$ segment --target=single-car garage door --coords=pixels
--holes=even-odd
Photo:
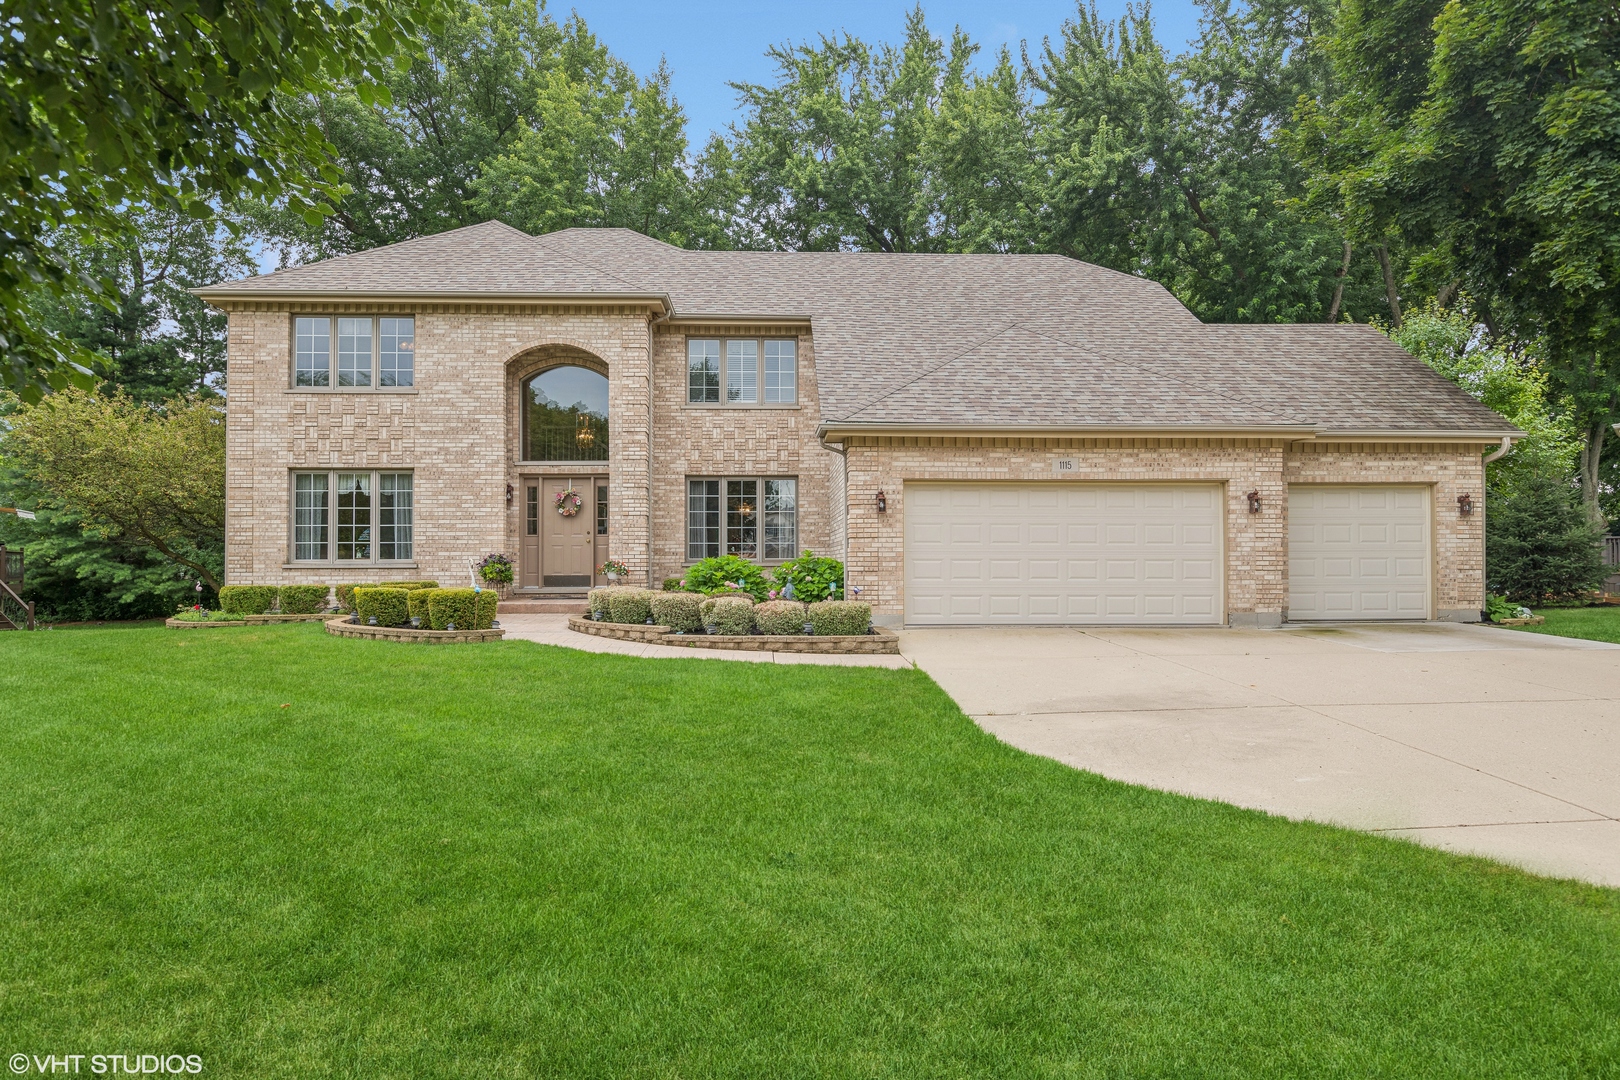
[[[1222,488],[1215,484],[1124,485],[1056,483],[905,484],[905,611],[910,624],[1218,624],[1223,622]]]
[[[1289,490],[1289,620],[1425,619],[1429,617],[1429,513],[1427,488],[1412,486],[1292,485]]]

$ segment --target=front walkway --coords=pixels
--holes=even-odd
[[[585,651],[663,658],[726,660],[767,663],[908,668],[912,664],[901,655],[825,655],[779,652],[737,651],[691,648],[621,641],[577,633],[567,628],[568,614],[503,614],[498,618],[506,638],[527,640]]]
[[[1404,836],[1436,847],[1479,853],[1543,873],[1620,886],[1620,646],[1474,625],[1365,625],[1255,630],[914,629],[901,632],[901,648],[987,730],[1015,746],[1117,779],[1282,814]]]

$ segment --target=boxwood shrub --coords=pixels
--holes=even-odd
[[[865,635],[871,624],[871,607],[867,603],[848,601],[823,601],[808,605],[809,616],[816,635]]]
[[[755,606],[753,610],[754,619],[761,633],[769,635],[802,635],[808,618],[806,611],[808,605],[792,600],[776,600]]]
[[[399,588],[359,586],[354,591],[354,602],[361,622],[368,624],[374,617],[378,626],[398,627],[407,625],[409,616],[408,605],[409,590]]]
[[[278,607],[283,614],[314,614],[325,610],[330,587],[326,585],[282,585],[278,593]]]
[[[632,587],[620,587],[614,590],[608,601],[608,617],[611,622],[644,624],[652,613],[652,600],[657,594],[650,590]]]
[[[705,599],[701,594],[688,592],[670,591],[653,594],[651,601],[652,616],[657,624],[668,626],[674,631],[689,632],[702,628],[701,606]]]
[[[427,599],[428,616],[427,627],[436,630],[447,630],[453,624],[456,630],[489,629],[497,614],[499,599],[498,593],[492,589],[476,592],[471,588],[446,589],[437,588],[429,591]]]
[[[720,635],[748,635],[754,629],[753,602],[749,596],[730,595],[713,597],[704,601],[700,608],[705,626],[711,624],[715,625]]]
[[[277,590],[276,586],[228,585],[219,589],[219,601],[222,610],[233,614],[252,615],[263,614],[269,611],[276,598]]]
[[[342,610],[352,613],[356,612],[353,596],[354,590],[361,587],[379,587],[412,590],[437,587],[437,582],[431,581],[404,581],[400,582],[382,582],[375,586],[340,585],[336,587],[336,593],[338,605]]]
[[[419,620],[421,629],[430,627],[431,621],[429,607],[430,597],[439,590],[433,588],[407,590],[407,604],[409,618]]]
[[[379,583],[379,587],[384,587],[401,588],[409,590],[432,588],[438,588],[438,582],[434,581],[401,581],[399,582],[385,582]]]

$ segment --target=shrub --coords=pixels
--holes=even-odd
[[[222,610],[235,614],[263,614],[269,611],[275,599],[278,589],[274,586],[244,586],[226,585],[219,590],[219,599]]]
[[[498,594],[491,590],[477,592],[470,588],[438,588],[428,591],[427,604],[427,627],[436,630],[448,630],[453,623],[456,630],[489,629],[496,616],[499,600]]]
[[[372,587],[395,588],[409,590],[438,588],[438,583],[434,581],[396,581],[379,583],[375,586],[340,585],[336,587],[336,593],[338,605],[342,610],[352,613],[356,612],[353,596],[355,588]]]
[[[593,616],[599,613],[604,620],[609,616],[608,600],[611,587],[601,587],[589,591],[587,597],[588,610]]]
[[[765,601],[768,597],[770,589],[762,568],[738,556],[725,555],[702,560],[688,569],[686,576],[687,585],[690,590],[712,596],[741,591],[757,601]]]
[[[1601,530],[1590,524],[1574,501],[1570,487],[1551,476],[1528,477],[1514,491],[1493,501],[1486,516],[1487,589],[1518,603],[1534,605],[1580,598],[1582,594],[1599,587],[1607,574],[1602,561]]]
[[[684,579],[680,577],[672,577],[670,578],[665,578],[662,583],[662,590],[666,592],[673,592],[684,591]]]
[[[618,587],[608,601],[608,617],[611,622],[644,624],[652,615],[652,600],[657,594],[650,590],[632,587]]]
[[[691,632],[702,628],[701,605],[705,602],[702,594],[674,591],[654,593],[651,600],[651,610],[656,623],[668,626],[674,631]]]
[[[429,620],[428,625],[432,630],[445,630],[453,626],[457,629],[470,629],[475,619],[475,592],[470,588],[441,588],[432,590],[428,598]]]
[[[282,585],[278,593],[278,607],[283,614],[312,614],[321,612],[326,608],[329,589],[328,585]]]
[[[431,598],[438,590],[434,588],[407,590],[407,605],[409,618],[417,620],[422,628],[428,627],[432,624],[429,607]]]
[[[817,557],[808,548],[798,558],[782,564],[772,573],[777,592],[785,592],[790,584],[793,598],[807,603],[828,599],[841,600],[844,594],[844,566],[839,560],[827,557]]]
[[[808,605],[809,618],[816,635],[865,635],[871,624],[871,606],[866,603],[846,601],[823,601]]]
[[[408,622],[408,597],[410,590],[388,587],[359,586],[354,590],[354,600],[361,622],[368,623],[374,618],[378,626],[393,627],[405,626]]]
[[[808,617],[806,611],[807,605],[795,600],[775,600],[756,606],[753,611],[755,621],[761,633],[771,635],[803,634]]]
[[[1513,603],[1505,597],[1491,593],[1487,598],[1485,612],[1486,618],[1492,622],[1500,622],[1506,619],[1517,618],[1528,618],[1532,614],[1530,609]]]
[[[700,609],[705,626],[712,624],[716,626],[718,633],[724,635],[746,635],[751,633],[754,627],[753,610],[753,601],[746,595],[714,596],[701,604]]]

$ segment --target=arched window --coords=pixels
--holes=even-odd
[[[524,418],[524,461],[606,461],[609,455],[608,404],[608,379],[589,368],[569,365],[550,368],[526,380],[523,386]]]

